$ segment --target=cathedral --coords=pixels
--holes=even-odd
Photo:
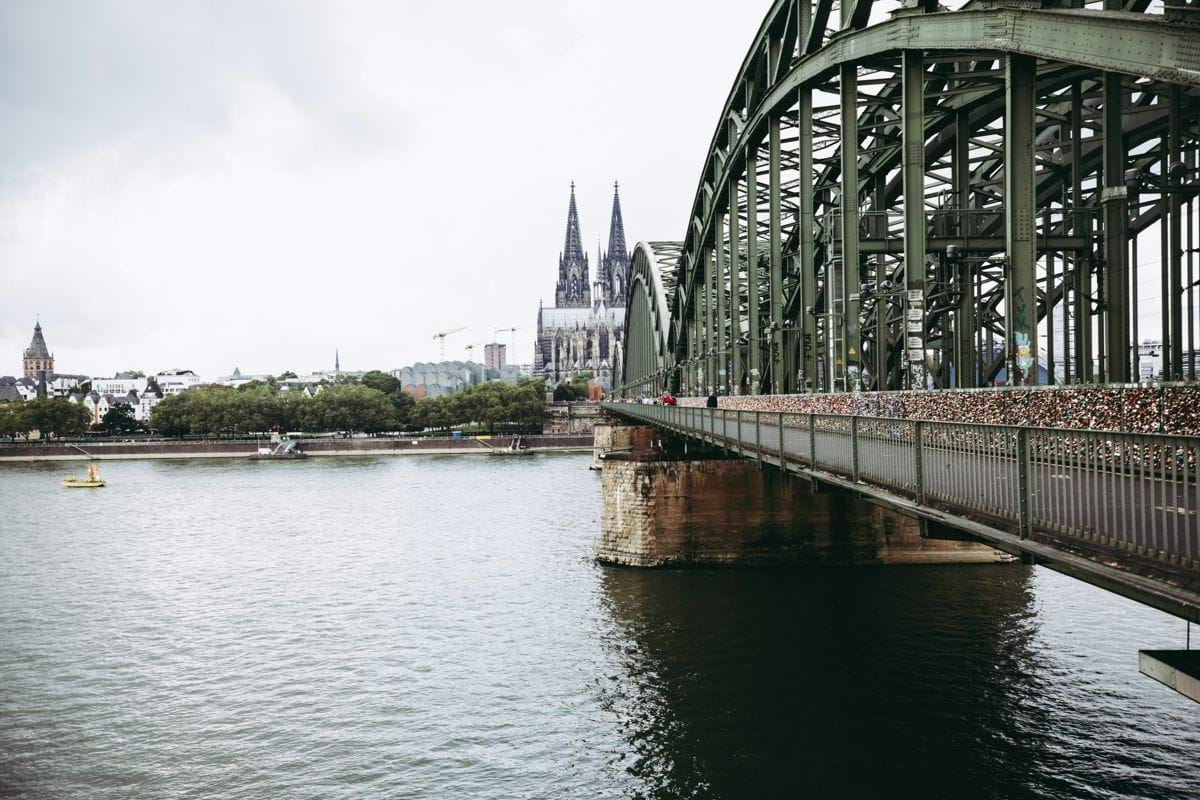
[[[615,183],[607,251],[598,252],[596,282],[591,282],[589,259],[583,248],[573,182],[572,181],[564,249],[560,255],[554,307],[539,306],[534,361],[535,372],[550,387],[587,372],[607,391],[611,390],[614,370],[622,356],[626,291],[630,259],[625,240],[618,187]]]

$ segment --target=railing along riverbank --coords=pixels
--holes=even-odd
[[[986,517],[1027,539],[1037,531],[1117,548],[1189,571],[1200,571],[1200,500],[1197,473],[1200,437],[1039,428],[826,414],[750,411],[606,402],[605,409],[691,435],[744,456],[769,458],[783,467],[800,466],[879,488],[922,506],[933,506]]]

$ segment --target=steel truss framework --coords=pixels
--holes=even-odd
[[[1125,382],[1137,376],[1137,340],[1162,339],[1164,377],[1194,379],[1200,178],[1200,8],[1199,0],[1079,2],[973,2],[950,12],[926,0],[885,9],[882,1],[778,0],[771,9],[743,63],[713,136],[683,242],[642,244],[635,251],[623,376],[624,393],[687,392],[774,393],[1046,383]],[[1158,309],[1162,329],[1138,330],[1138,307]],[[1151,272],[1160,292],[1145,291]]]

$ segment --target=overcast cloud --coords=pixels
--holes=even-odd
[[[619,0],[599,2],[96,2],[0,1],[0,374],[16,374],[38,314],[61,371],[102,375],[121,369],[191,368],[206,375],[329,368],[337,346],[345,369],[390,368],[439,356],[433,332],[466,324],[471,329],[448,340],[447,357],[464,357],[463,344],[491,339],[494,327],[521,326],[512,360],[530,362],[538,299],[551,303],[570,180],[576,180],[585,245],[606,237],[613,179],[619,179],[629,240],[680,238],[717,115],[768,2]]]

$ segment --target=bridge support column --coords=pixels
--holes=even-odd
[[[725,337],[727,308],[726,307],[726,266],[724,236],[724,214],[717,214],[716,218],[714,242],[716,298],[715,312],[716,324],[716,385],[729,394],[728,354],[728,344]]]
[[[800,180],[799,196],[800,216],[800,262],[802,290],[801,312],[802,316],[801,328],[802,380],[797,390],[806,392],[817,391],[820,384],[816,346],[817,340],[817,290],[814,225],[813,146],[812,89],[802,89],[799,94],[798,107],[798,156]],[[801,13],[805,14],[805,4],[801,4]]]
[[[728,214],[729,260],[730,292],[729,315],[730,322],[729,345],[731,352],[731,374],[732,394],[741,394],[744,369],[743,362],[743,347],[741,341],[743,333],[741,310],[741,283],[740,279],[741,263],[740,250],[741,244],[738,187],[737,179],[729,182]]]
[[[770,250],[769,283],[770,333],[769,346],[772,394],[783,394],[787,390],[784,373],[783,343],[784,339],[783,298],[782,212],[781,201],[781,121],[779,116],[772,114],[768,124],[769,164],[769,246]]]
[[[759,394],[762,364],[761,353],[762,338],[759,308],[759,269],[758,246],[759,228],[758,223],[757,144],[752,143],[748,149],[746,159],[747,222],[746,227],[747,255],[747,275],[749,346],[749,378],[750,394]]]
[[[645,426],[620,426],[610,431],[597,426],[596,441],[602,451],[602,513],[596,559],[605,563],[642,567],[697,565],[778,565],[919,564],[1008,562],[1011,558],[976,542],[923,537],[918,520],[871,503],[851,493],[827,487],[816,493],[809,481],[747,459],[727,457],[693,445],[685,451],[682,442]]]
[[[924,76],[923,53],[906,49],[902,54],[903,145],[904,249],[905,293],[904,302],[904,338],[908,377],[903,383],[905,389],[926,389],[925,308],[926,244],[924,187],[925,143],[923,110],[924,98]],[[879,303],[886,302],[881,296]]]
[[[1005,238],[1007,265],[1005,278],[1006,380],[1009,385],[1038,383],[1038,363],[1036,261],[1034,230],[1035,120],[1035,96],[1036,69],[1034,56],[1009,54],[1006,66],[1005,158],[1006,232]]]

